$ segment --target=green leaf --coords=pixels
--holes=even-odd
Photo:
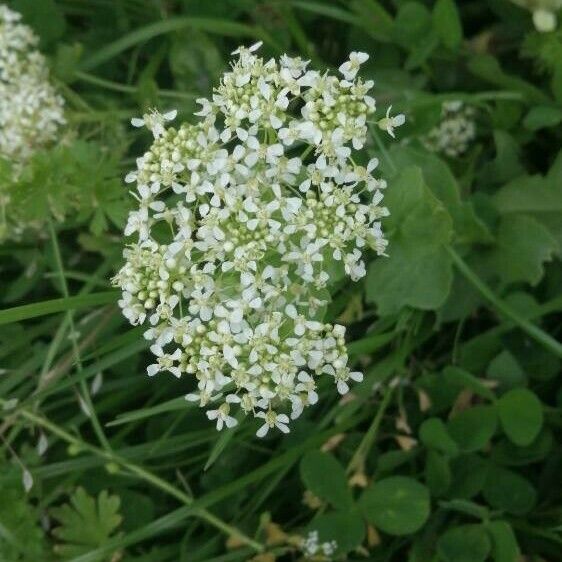
[[[483,494],[487,502],[493,507],[513,514],[520,515],[527,513],[532,509],[536,502],[536,492],[532,485],[524,478],[515,472],[498,466],[491,466],[489,470],[486,482],[483,490]]]
[[[54,536],[62,542],[55,547],[57,553],[61,555],[63,559],[71,559],[101,546],[113,537],[116,530],[121,524],[122,518],[119,514],[120,499],[116,496],[110,496],[106,490],[102,491],[96,499],[88,495],[84,489],[79,487],[70,499],[70,503],[52,509],[51,514],[60,524],[53,531]],[[97,559],[103,561],[104,556]]]
[[[490,540],[483,526],[479,525],[463,525],[449,530],[438,539],[437,546],[437,550],[441,560],[445,562],[483,562],[487,557],[491,548]]]
[[[492,556],[495,562],[518,562],[520,553],[516,538],[512,528],[507,522],[500,520],[496,521],[492,521],[486,524],[486,528],[490,535],[492,540]]]
[[[428,310],[436,309],[444,302],[450,289],[452,278],[452,264],[445,247],[452,237],[452,226],[450,216],[434,197],[424,183],[420,168],[408,166],[399,176],[390,188],[385,201],[392,213],[386,222],[387,231],[393,231],[390,237],[389,258],[378,258],[370,265],[366,285],[366,299],[376,304],[381,315],[387,315],[395,313],[405,306]]]
[[[550,231],[532,217],[521,215],[509,215],[501,221],[497,236],[497,244],[491,255],[491,264],[504,284],[526,282],[535,285],[540,282],[544,274],[544,263],[553,259],[553,255],[560,250],[558,243]]]
[[[456,49],[461,45],[463,34],[462,26],[456,3],[452,0],[437,0],[432,13],[434,26],[440,39],[445,46],[451,49]]]
[[[448,431],[458,444],[460,449],[465,452],[471,452],[483,449],[489,442],[496,430],[497,426],[497,414],[495,408],[491,406],[486,406],[478,405],[463,411],[457,414],[448,422]]]
[[[363,541],[365,534],[365,524],[362,518],[356,509],[346,511],[337,511],[316,516],[309,524],[307,528],[309,532],[314,531],[318,532],[319,543],[335,541],[337,545],[336,553],[340,554],[344,554],[358,547]]]
[[[517,445],[522,446],[527,446],[536,438],[542,428],[544,415],[541,402],[533,392],[524,388],[516,388],[504,394],[498,401],[498,411],[501,424],[503,429],[510,440]]]
[[[0,310],[0,325],[12,323],[49,314],[66,311],[97,306],[116,302],[118,297],[118,291],[109,291],[105,292],[56,299]]]
[[[420,439],[425,446],[436,450],[447,455],[454,456],[458,454],[458,447],[456,443],[450,436],[444,423],[438,418],[429,418],[422,423],[419,432]]]
[[[409,146],[393,145],[389,151],[396,168],[401,169],[411,165],[416,165],[421,169],[426,184],[433,194],[443,205],[452,218],[454,229],[455,242],[464,244],[477,242],[486,243],[492,242],[493,238],[488,228],[477,216],[471,203],[461,199],[461,190],[458,182],[448,165],[439,157],[422,149],[418,149]],[[387,166],[383,166],[384,171],[392,177],[392,170]]]
[[[494,394],[488,387],[484,385],[482,381],[467,371],[464,370],[455,366],[448,366],[443,371],[442,376],[457,383],[464,388],[471,390],[474,394],[491,401],[495,400]]]
[[[536,106],[530,109],[523,121],[524,126],[531,131],[536,131],[543,128],[553,127],[559,124],[562,120],[562,111],[560,108],[552,106],[540,105],[542,106]]]
[[[336,508],[347,509],[353,505],[353,498],[347,482],[347,478],[344,470],[340,463],[330,454],[319,451],[312,451],[303,456],[300,466],[301,477],[306,486],[313,494],[326,501]]]
[[[524,213],[532,216],[551,232],[558,242],[559,251],[562,247],[562,150],[556,158],[547,175],[543,176],[537,175],[531,176],[525,175],[515,179],[500,189],[494,197],[494,201],[498,209],[504,216],[513,213]]]
[[[429,517],[430,511],[430,497],[427,488],[414,479],[400,476],[394,476],[376,482],[366,489],[360,499],[359,504],[366,518],[379,529],[389,534],[398,536],[412,534],[421,528]]]
[[[479,456],[474,454],[463,455],[456,458],[451,462],[451,466],[453,477],[453,481],[448,491],[448,497],[470,499],[480,493],[484,486],[486,481],[489,468],[489,463]]]
[[[439,503],[440,507],[480,519],[485,520],[489,518],[490,514],[489,510],[485,507],[469,500],[461,499],[455,499],[448,501],[440,501]]]
[[[445,456],[433,450],[429,450],[426,455],[425,472],[424,470],[426,484],[431,492],[432,496],[438,497],[443,495],[448,489],[451,483],[451,473],[449,463],[449,459]]]
[[[58,40],[64,32],[66,25],[65,20],[60,8],[54,0],[15,0],[11,7],[22,15],[26,24],[30,25],[37,33],[41,40],[41,46],[44,48]]]

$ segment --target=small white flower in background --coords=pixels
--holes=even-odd
[[[440,153],[452,158],[460,156],[465,153],[476,136],[476,127],[474,119],[474,109],[465,105],[462,101],[456,100],[444,102],[442,105],[441,114],[441,122],[421,139],[422,144],[429,150],[433,152]]]
[[[533,23],[537,31],[544,33],[555,31],[558,25],[557,16],[557,12],[562,10],[562,0],[512,0],[512,2],[530,11],[532,14]]]
[[[307,536],[302,539],[300,546],[300,548],[305,558],[313,557],[318,555],[331,556],[337,551],[337,542],[333,540],[328,542],[319,543],[319,535],[317,531],[310,531]]]
[[[64,101],[50,82],[48,65],[42,54],[38,52],[37,47],[39,40],[30,27],[21,23],[21,15],[0,4],[0,158],[10,162],[14,181],[18,178],[30,158],[39,150],[55,143],[61,136],[61,129],[66,123],[64,112]],[[13,182],[4,182],[0,187],[0,239],[7,237],[17,237],[30,225],[10,222],[10,211],[7,207],[13,197],[9,190],[17,184]]]
[[[318,293],[329,288],[335,261],[353,281],[365,276],[365,254],[369,249],[383,255],[387,244],[379,221],[389,213],[381,204],[386,181],[374,176],[378,161],[374,158],[361,167],[359,151],[367,142],[367,125],[376,111],[375,100],[369,93],[374,83],[357,78],[359,68],[369,55],[355,51],[340,68],[341,76],[308,69],[308,61],[283,55],[279,60],[258,57],[260,43],[235,50],[236,58],[209,99],[200,99],[195,122],[167,128],[167,123],[177,116],[174,110],[162,114],[154,110],[132,121],[133,126],[147,126],[155,137],[151,148],[137,160],[137,169],[127,174],[126,183],[136,183],[137,209],[131,212],[124,234],[135,237],[124,251],[125,263],[112,282],[123,290],[119,306],[131,324],[149,324],[145,335],[157,360],[146,369],[150,377],[166,372],[178,377],[190,377],[197,387],[184,398],[204,409],[219,430],[236,426],[239,412],[260,420],[257,436],[264,437],[271,429],[288,434],[291,420],[319,401],[317,382],[320,376],[331,377],[339,394],[348,393],[350,384],[363,376],[349,369],[344,327],[325,323],[317,316],[327,303]],[[387,112],[383,127],[392,134],[405,117]]]
[[[64,104],[62,97],[58,95],[49,81],[48,67],[44,58],[37,50],[38,39],[31,28],[21,23],[21,15],[0,4],[0,155],[22,165],[37,149],[57,140],[60,127],[66,123],[63,110]]]

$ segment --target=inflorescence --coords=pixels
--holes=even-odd
[[[65,124],[64,101],[49,81],[49,72],[44,56],[37,51],[38,38],[29,27],[21,23],[21,15],[0,4],[0,156],[10,161],[16,171],[37,149],[42,148],[57,139],[60,127]]]
[[[379,221],[389,213],[381,204],[386,182],[373,176],[377,159],[360,166],[356,155],[365,145],[370,119],[375,112],[375,100],[368,94],[374,83],[356,77],[360,65],[369,55],[354,52],[339,70],[343,77],[308,69],[308,62],[285,55],[265,61],[255,53],[261,44],[235,50],[236,59],[210,98],[197,100],[201,107],[196,124],[185,123],[176,128],[167,125],[177,116],[175,110],[162,114],[154,110],[131,123],[151,129],[155,140],[149,151],[137,160],[137,168],[125,180],[136,185],[137,210],[131,212],[124,234],[139,238],[124,250],[125,264],[112,281],[122,289],[121,309],[132,324],[150,324],[146,334],[156,361],[147,368],[150,376],[166,370],[177,377],[189,375],[197,380],[197,389],[185,398],[200,405],[219,430],[237,425],[234,409],[262,420],[256,435],[262,437],[273,427],[287,434],[289,422],[318,401],[317,380],[323,375],[332,378],[340,395],[348,392],[350,381],[362,381],[362,374],[349,368],[344,326],[321,322],[330,283],[338,275],[357,280],[365,275],[364,253],[369,248],[381,255],[387,246]],[[404,117],[387,115],[374,123],[390,133],[404,122]]]
[[[440,153],[452,158],[460,156],[469,148],[470,144],[476,137],[476,127],[474,119],[474,108],[465,105],[462,101],[456,100],[442,103],[441,112],[441,119],[440,123],[421,139],[424,146],[430,151]]]

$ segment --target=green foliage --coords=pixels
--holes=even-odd
[[[120,500],[118,496],[111,496],[104,490],[96,498],[89,496],[83,488],[79,487],[70,498],[70,502],[51,510],[52,517],[57,521],[59,526],[55,527],[53,531],[54,536],[60,541],[55,547],[55,551],[64,559],[73,559],[94,549],[105,545],[109,539],[113,537],[122,520],[119,510],[120,506]],[[108,557],[102,556],[95,559],[101,562]]]

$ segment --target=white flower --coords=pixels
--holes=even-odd
[[[343,74],[346,80],[353,80],[359,71],[360,65],[367,61],[369,57],[368,53],[360,52],[351,52],[349,56],[349,60],[345,62],[339,67],[339,71]]]
[[[287,434],[290,421],[318,402],[318,377],[332,376],[340,393],[348,392],[351,381],[360,380],[361,374],[348,369],[344,327],[317,319],[327,300],[318,298],[318,291],[331,288],[333,259],[341,261],[346,275],[354,281],[365,275],[365,252],[369,247],[382,254],[386,244],[380,220],[389,213],[382,204],[384,180],[374,176],[378,161],[372,158],[365,167],[355,163],[363,159],[357,152],[366,143],[368,119],[374,114],[376,105],[369,93],[373,84],[354,77],[367,54],[354,52],[341,68],[344,77],[307,69],[308,62],[284,56],[279,60],[258,57],[259,44],[238,49],[230,70],[224,74],[211,99],[200,99],[195,122],[166,128],[175,113],[150,112],[132,124],[148,126],[156,136],[152,145],[125,180],[136,185],[137,208],[130,213],[125,234],[138,234],[138,240],[124,249],[125,263],[112,281],[123,290],[119,304],[131,324],[151,324],[145,335],[157,360],[147,368],[151,376],[167,371],[196,380],[197,389],[185,398],[203,408],[213,403],[206,413],[219,429],[235,425],[239,412],[263,420],[256,435],[263,437],[272,427]],[[400,119],[387,114],[390,127],[398,126]]]
[[[271,428],[276,427],[283,433],[289,433],[290,431],[288,426],[289,418],[286,414],[278,414],[271,410],[266,412],[259,411],[255,417],[264,419],[264,424],[257,430],[256,435],[261,438],[265,436]]]
[[[393,106],[389,106],[386,113],[385,117],[378,121],[378,125],[381,129],[386,131],[390,136],[395,137],[394,128],[403,125],[405,122],[405,116],[402,114],[398,114],[393,117],[389,115]]]
[[[146,126],[153,134],[154,138],[158,138],[164,134],[165,130],[165,122],[174,120],[177,115],[177,110],[172,110],[162,114],[154,108],[142,116],[142,118],[131,118],[131,124],[136,128]]]

